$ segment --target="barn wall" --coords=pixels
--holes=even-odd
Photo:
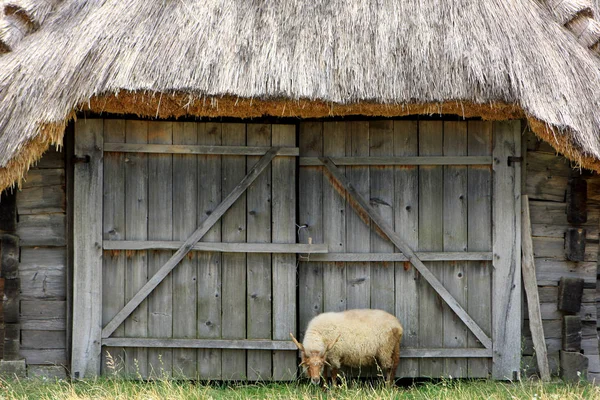
[[[64,153],[51,148],[34,168],[29,171],[21,191],[17,192],[17,209],[18,215],[17,234],[20,238],[20,257],[19,274],[21,285],[20,312],[20,354],[26,360],[29,376],[40,375],[54,377],[66,377],[64,367],[67,363],[66,316],[66,266],[67,260],[65,170],[65,162]]]
[[[585,257],[583,262],[571,262],[566,260],[564,245],[565,230],[572,225],[568,223],[566,211],[566,195],[569,177],[580,172],[572,169],[569,161],[555,152],[547,143],[539,141],[531,132],[527,132],[524,141],[527,145],[524,193],[529,194],[535,261],[544,331],[549,354],[550,366],[553,374],[558,374],[559,351],[561,347],[561,324],[563,313],[557,309],[558,285],[561,276],[581,278],[585,281],[581,314],[583,329],[582,349],[589,360],[589,377],[598,379],[600,375],[600,363],[598,352],[596,293],[598,246],[600,215],[600,176],[582,171],[584,177],[588,183],[587,222],[582,225],[587,231]],[[531,372],[536,369],[527,311],[523,313],[525,319],[524,326],[523,366]]]

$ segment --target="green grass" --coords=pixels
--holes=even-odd
[[[277,384],[211,385],[182,381],[159,380],[147,382],[106,379],[73,383],[62,381],[51,382],[39,379],[32,380],[0,381],[0,399],[138,399],[142,400],[165,399],[355,399],[359,398],[382,399],[507,399],[547,400],[552,399],[600,399],[600,388],[589,384],[568,385],[560,382],[545,384],[534,382],[503,383],[487,381],[449,380],[414,384],[408,387],[400,387],[388,388],[379,382],[373,384],[362,382],[345,384],[327,391],[305,383]]]

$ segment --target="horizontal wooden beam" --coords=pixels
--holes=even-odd
[[[406,157],[330,157],[331,161],[338,166],[353,166],[386,165],[390,166],[399,165],[492,165],[492,157],[488,156],[408,156]],[[300,166],[316,166],[323,165],[322,161],[317,157],[300,157],[299,162]]]
[[[328,253],[326,254],[316,254],[309,257],[302,257],[300,261],[309,262],[406,262],[410,260],[403,253]],[[492,252],[417,252],[416,255],[422,261],[488,261],[492,260]]]
[[[260,156],[266,154],[270,147],[244,146],[221,146],[199,145],[136,144],[134,143],[104,143],[104,151],[109,152],[153,153],[164,154],[185,154],[208,155],[249,155]],[[281,148],[277,156],[299,156],[299,149],[295,147]]]
[[[298,349],[293,342],[289,341],[264,340],[256,339],[225,340],[221,339],[186,339],[164,338],[107,338],[102,340],[102,345],[109,347],[133,347],[156,348],[203,348],[226,349],[296,351]],[[489,349],[475,348],[428,349],[408,348],[401,348],[401,358],[426,358],[487,357],[492,357],[492,351]]]
[[[232,243],[210,242],[198,242],[192,247],[191,251],[229,252],[234,253],[300,253],[304,254],[321,253],[328,253],[327,245],[323,244],[265,243]],[[183,241],[103,241],[103,250],[178,250],[184,243]]]

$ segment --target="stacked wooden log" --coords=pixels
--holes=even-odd
[[[573,278],[562,278],[559,284],[558,303],[558,309],[564,313],[562,327],[562,348],[560,352],[560,376],[565,380],[571,382],[577,382],[587,379],[589,361],[587,357],[582,354],[582,325],[580,316],[578,314],[581,308],[581,303],[583,295],[584,282],[583,279]]]

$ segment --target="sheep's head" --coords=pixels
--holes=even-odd
[[[333,347],[339,338],[339,337],[326,347],[325,351],[306,351],[303,345],[297,341],[295,337],[290,333],[293,342],[294,342],[301,352],[301,361],[300,366],[302,366],[305,372],[311,380],[312,384],[319,384],[325,364],[329,365],[326,359],[327,352]]]

